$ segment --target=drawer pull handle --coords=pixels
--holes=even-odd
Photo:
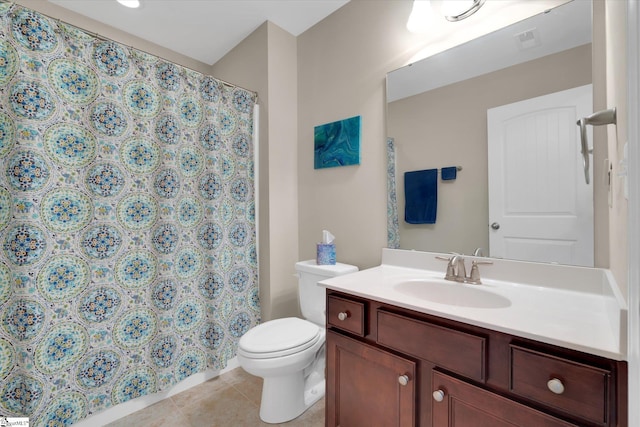
[[[409,377],[406,375],[401,375],[398,377],[398,381],[400,385],[405,386],[409,383]]]
[[[556,378],[553,378],[547,382],[547,386],[550,391],[558,395],[563,393],[565,389],[563,384],[562,381]]]
[[[347,312],[342,312],[338,313],[338,316],[337,316],[340,321],[344,321],[345,320],[349,317],[349,313]]]
[[[445,396],[445,392],[442,390],[437,390],[432,393],[433,399],[437,402],[441,402],[443,401]]]

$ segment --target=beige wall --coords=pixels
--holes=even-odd
[[[623,158],[624,145],[628,141],[627,98],[627,63],[626,56],[627,50],[626,35],[627,10],[625,1],[606,1],[605,15],[606,19],[606,41],[607,108],[617,107],[617,126],[607,125],[609,156],[613,167],[612,176],[612,202],[610,208],[610,267],[625,296],[628,296],[628,216],[628,203],[624,195],[624,178],[619,175],[624,170],[620,163]]]
[[[273,23],[266,22],[213,66],[212,75],[258,91],[260,111],[259,120],[259,207],[258,211],[260,296],[263,320],[299,315],[294,265],[298,258],[298,183],[296,178],[297,162],[297,65],[296,38]]]
[[[390,31],[389,22],[406,21],[411,6],[410,2],[366,1],[355,0],[347,4],[330,16],[298,37],[299,126],[298,137],[299,226],[299,254],[301,259],[315,258],[316,242],[320,241],[322,229],[330,230],[336,237],[337,261],[356,265],[361,268],[371,267],[380,263],[381,249],[386,246],[386,218],[385,77],[387,72],[402,65],[403,58],[398,54],[402,45]],[[361,116],[361,165],[314,170],[313,161],[313,128],[318,125],[358,115]]]
[[[271,257],[270,268],[272,272],[270,284],[272,310],[270,318],[277,318],[299,314],[297,283],[294,266],[298,259],[298,209],[297,150],[298,114],[297,103],[298,92],[297,77],[297,42],[296,38],[270,22],[269,41],[269,106],[270,110],[269,127],[269,183],[270,229],[269,234]]]
[[[514,66],[390,103],[387,112],[388,135],[395,138],[397,154],[398,209],[400,220],[400,240],[402,248],[440,252],[457,252],[470,254],[480,246],[487,255],[489,246],[487,130],[486,111],[491,108],[591,83],[591,45],[586,45]],[[463,169],[455,181],[439,183],[438,193],[438,216],[435,225],[412,225],[404,222],[403,174],[407,171],[443,167],[461,165]],[[595,185],[602,185],[602,179],[593,179]],[[596,249],[602,247],[596,241]]]

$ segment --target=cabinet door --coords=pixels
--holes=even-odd
[[[576,425],[564,421],[493,393],[441,373],[434,370],[433,377],[433,427],[567,427]]]
[[[412,427],[416,425],[416,404],[415,363],[361,342],[328,330],[327,335],[326,427]]]

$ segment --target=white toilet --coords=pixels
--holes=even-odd
[[[317,281],[358,271],[356,266],[339,263],[332,265],[317,265],[315,260],[297,262],[295,266],[298,276],[299,299],[302,315],[306,320],[295,318],[284,318],[268,321],[251,329],[240,338],[237,358],[240,365],[247,373],[264,378],[260,411],[260,418],[266,423],[283,423],[296,418],[325,395],[324,371],[325,367],[325,335],[326,303],[325,288],[318,286]]]

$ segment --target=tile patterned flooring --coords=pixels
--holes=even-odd
[[[251,376],[239,367],[208,381],[109,424],[106,427],[179,427],[262,427],[275,426],[298,427],[324,427],[324,400],[323,398],[299,417],[287,423],[281,424],[266,424],[259,419],[259,409],[262,385],[262,378]]]

